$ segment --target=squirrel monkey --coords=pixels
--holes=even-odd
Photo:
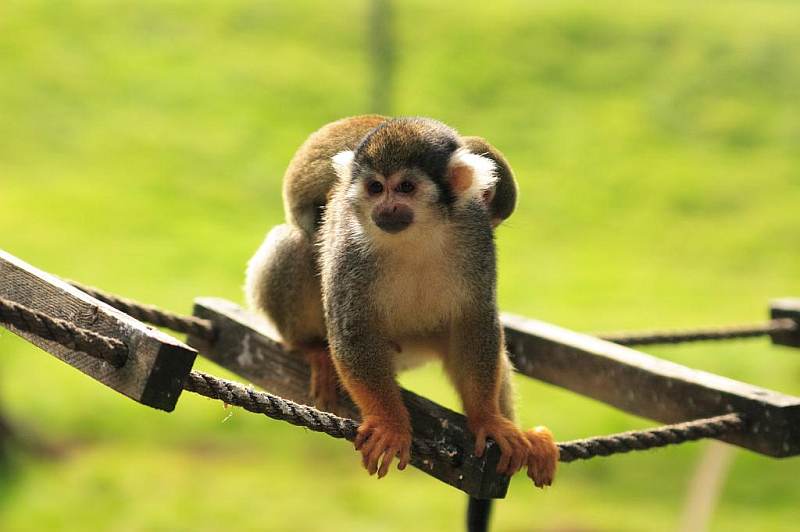
[[[369,116],[340,120],[319,130],[302,146],[288,168],[283,190],[288,223],[273,229],[249,264],[246,287],[250,305],[270,317],[289,346],[306,352],[312,367],[312,395],[319,407],[335,405],[337,375],[361,411],[362,421],[355,444],[369,473],[384,476],[396,456],[403,470],[410,460],[411,425],[395,379],[396,372],[428,357],[439,357],[459,393],[476,440],[475,454],[483,454],[487,436],[495,440],[502,452],[497,471],[510,475],[525,466],[537,487],[551,484],[559,453],[547,428],[537,428],[524,432],[515,426],[509,365],[496,306],[496,264],[492,229],[514,211],[516,187],[511,169],[501,154],[480,137],[462,137],[445,125],[431,119]]]
[[[248,264],[245,286],[246,299],[250,308],[265,315],[275,326],[288,348],[304,354],[311,367],[311,383],[310,396],[320,409],[336,411],[338,379],[328,352],[319,278],[317,239],[324,209],[337,178],[332,162],[333,156],[342,151],[355,149],[368,133],[391,119],[378,114],[345,118],[326,125],[311,135],[297,151],[286,170],[283,182],[283,199],[287,223],[272,230]],[[489,202],[494,227],[510,216],[516,205],[517,188],[512,170],[502,154],[481,137],[461,137],[464,144],[471,152],[491,158],[496,164],[497,182],[485,194],[485,200]]]

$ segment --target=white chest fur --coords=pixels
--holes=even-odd
[[[399,342],[410,337],[422,336],[439,331],[453,318],[459,314],[468,294],[453,260],[447,256],[444,235],[433,234],[407,241],[407,245],[400,245],[383,251],[379,265],[377,294],[380,301],[376,301],[384,326],[392,339]]]

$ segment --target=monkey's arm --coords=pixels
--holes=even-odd
[[[402,401],[399,386],[396,382],[391,342],[381,335],[382,328],[370,300],[376,291],[373,285],[375,266],[366,252],[344,238],[331,246],[335,260],[323,261],[324,301],[330,348],[340,379],[359,409],[362,419],[355,442],[356,449],[361,451],[364,465],[371,475],[377,472],[380,478],[387,473],[394,456],[400,456],[399,469],[404,469],[410,461],[411,429],[409,415]]]
[[[476,456],[483,455],[487,437],[494,439],[501,449],[501,458],[497,468],[498,472],[510,475],[516,472],[526,463],[531,445],[513,422],[513,399],[503,388],[507,383],[508,362],[504,352],[502,331],[492,304],[478,302],[451,324],[445,367],[460,394],[470,428],[476,437]]]
[[[480,456],[483,452],[487,437],[491,437],[501,448],[501,458],[496,471],[510,475],[527,465],[529,476],[537,487],[551,485],[559,456],[551,432],[543,426],[525,431],[519,430],[514,421],[513,390],[511,380],[511,365],[505,351],[502,329],[499,325],[491,326],[483,319],[465,318],[453,329],[446,368],[455,382],[462,399],[470,428],[476,438],[476,455]]]
[[[395,456],[399,456],[398,469],[405,469],[410,460],[411,428],[409,415],[402,401],[399,386],[395,380],[391,358],[390,346],[382,342],[365,342],[351,338],[345,346],[337,342],[332,351],[339,376],[342,382],[359,409],[362,419],[355,442],[355,448],[361,451],[363,465],[371,475],[377,472],[379,478],[386,474]]]
[[[452,377],[461,396],[470,427],[476,438],[476,455],[482,455],[487,437],[491,437],[501,449],[501,458],[496,471],[511,475],[525,465],[529,475],[537,487],[551,485],[555,473],[558,457],[558,450],[548,429],[539,427],[523,432],[515,425],[510,363],[505,350],[502,328],[495,318],[491,320],[473,314],[457,321],[452,330],[446,368]]]
[[[517,186],[513,171],[502,153],[483,138],[475,136],[462,137],[463,142],[470,152],[487,157],[495,162],[498,180],[494,188],[490,203],[490,210],[492,217],[492,225],[496,227],[511,215],[515,209],[517,197]]]

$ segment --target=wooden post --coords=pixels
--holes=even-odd
[[[191,335],[187,341],[204,356],[270,392],[303,404],[309,404],[309,367],[300,355],[286,351],[266,323],[227,300],[212,298],[195,299],[194,315],[212,321],[216,332],[215,340],[211,343]],[[461,463],[457,464],[438,458],[412,458],[412,464],[424,472],[477,498],[502,498],[506,494],[509,478],[495,472],[500,449],[492,444],[481,459],[473,457],[474,440],[466,425],[465,417],[404,389],[403,397],[410,414],[415,437],[453,445],[460,449]],[[345,395],[340,395],[341,415],[358,420],[358,410]]]
[[[371,62],[371,91],[370,112],[380,114],[391,114],[395,56],[393,26],[393,8],[391,0],[370,0],[368,27],[369,33],[368,46]]]
[[[771,301],[770,308],[770,314],[773,319],[782,318],[792,318],[798,325],[796,331],[771,333],[771,337],[773,344],[795,347],[800,347],[800,298],[783,298]]]
[[[670,362],[594,337],[569,331],[553,325],[506,314],[503,318],[510,355],[519,372],[604,402],[630,413],[667,423],[672,423],[736,412],[746,415],[748,430],[719,439],[774,457],[785,457],[800,454],[800,398],[789,396]]]
[[[0,296],[49,316],[69,321],[79,327],[122,341],[128,347],[128,358],[123,367],[117,368],[104,361],[81,352],[71,350],[59,344],[9,326],[10,330],[58,358],[115,390],[145,405],[168,411],[173,410],[196,357],[196,351],[175,339],[142,323],[54,277],[5,252],[0,249]]]

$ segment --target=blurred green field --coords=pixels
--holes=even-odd
[[[397,62],[393,114],[433,115],[465,133],[485,136],[505,152],[517,172],[522,192],[518,211],[498,233],[502,308],[586,331],[722,324],[763,319],[769,297],[800,294],[800,4],[782,1],[687,2],[515,1],[430,3],[397,1]],[[5,1],[0,6],[0,247],[52,273],[186,313],[197,295],[217,295],[240,301],[244,265],[269,227],[281,221],[280,178],[292,153],[308,133],[332,119],[368,111],[370,81],[365,2]],[[142,407],[0,330],[0,404],[22,430],[31,431],[62,452],[48,460],[19,450],[0,477],[0,530],[460,530],[465,497],[415,470],[392,474],[379,482],[363,473],[356,454],[344,443],[255,416],[188,394],[171,415]],[[495,530],[664,531],[677,528],[688,482],[705,442],[673,449],[564,465],[555,487],[542,493],[518,477],[494,516]],[[798,530],[800,458],[777,461],[739,450],[712,525],[718,531]],[[654,355],[800,396],[800,353],[758,341],[649,349]],[[524,424],[547,424],[563,440],[651,425],[554,387],[518,380]],[[403,376],[403,384],[454,407],[456,402],[438,367]],[[227,375],[202,360],[199,368]]]

